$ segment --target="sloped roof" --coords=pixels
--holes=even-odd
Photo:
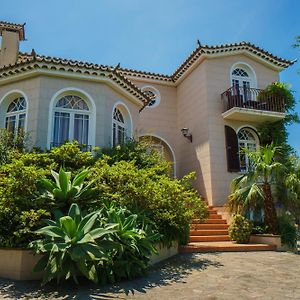
[[[63,71],[73,73],[106,77],[117,83],[120,87],[126,90],[143,103],[144,108],[152,99],[131,81],[119,71],[119,66],[114,67],[73,60],[54,57],[37,55],[33,49],[32,54],[24,53],[20,53],[16,64],[2,67],[0,69],[0,79],[4,78],[24,72],[36,69],[45,69],[57,71]]]
[[[205,54],[208,55],[222,54],[231,53],[236,53],[240,52],[247,51],[273,64],[278,67],[282,68],[286,68],[294,63],[294,61],[287,60],[276,56],[267,51],[266,51],[259,47],[255,45],[248,42],[239,42],[241,43],[227,44],[213,46],[203,45],[199,44],[198,46],[179,67],[175,71],[171,76],[175,82],[190,68],[190,67],[200,56]]]

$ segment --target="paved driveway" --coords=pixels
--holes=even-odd
[[[100,287],[85,282],[79,287],[71,283],[63,283],[58,287],[54,284],[42,290],[37,282],[16,282],[0,279],[0,299],[103,299],[149,299],[153,300],[194,299],[205,300],[228,299],[260,299],[264,300],[271,299],[300,299],[300,255],[290,253],[270,252],[251,252],[247,253],[235,253],[187,254],[179,255],[152,269],[147,277],[121,283],[117,285],[111,285]]]

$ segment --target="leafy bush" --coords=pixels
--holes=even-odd
[[[163,241],[167,244],[176,239],[187,243],[189,222],[194,216],[201,219],[206,216],[206,206],[195,190],[191,188],[190,182],[193,178],[192,173],[181,180],[170,178],[169,173],[169,165],[154,151],[149,150],[145,145],[132,141],[121,149],[115,148],[111,152],[112,157],[105,156],[103,152],[97,160],[91,153],[82,152],[78,143],[69,143],[44,153],[35,149],[31,152],[15,149],[10,151],[9,162],[0,166],[0,246],[11,247],[23,247],[32,240],[29,231],[38,229],[41,225],[41,219],[50,214],[55,208],[59,207],[66,212],[73,200],[80,205],[82,209],[90,211],[102,207],[103,199],[115,200],[135,214],[141,212],[156,224],[159,232],[163,235]],[[68,201],[57,195],[62,193],[62,186],[49,182],[51,178],[51,170],[58,171],[63,164],[66,175],[71,170],[73,177],[68,174],[68,186],[80,177],[82,172],[89,167],[90,171],[87,179],[94,181],[93,185],[94,191],[90,196],[86,197],[88,193],[79,193],[73,197],[67,196]],[[31,211],[27,218],[30,224],[30,230],[20,218],[22,211],[26,212]],[[23,229],[28,233],[20,239],[14,237],[21,234]],[[44,185],[47,181],[48,193],[46,198]],[[73,188],[78,191],[80,185]],[[29,221],[32,215],[32,222]]]
[[[62,213],[57,212],[55,221],[51,220],[46,220],[46,226],[36,231],[36,234],[44,236],[42,239],[31,242],[30,247],[43,256],[34,268],[35,271],[44,271],[43,285],[55,278],[59,281],[61,279],[68,279],[72,277],[75,282],[78,283],[77,276],[84,276],[95,283],[100,282],[114,282],[121,279],[132,278],[139,275],[144,274],[148,266],[151,255],[157,252],[155,248],[154,243],[160,239],[160,236],[154,228],[154,224],[150,221],[141,215],[133,214],[125,208],[119,207],[112,203],[107,204],[100,210],[84,216],[77,204],[73,203],[67,216],[63,216]]]
[[[0,246],[5,247],[25,247],[32,237],[31,231],[40,227],[42,218],[49,216],[49,204],[46,200],[41,198],[38,189],[38,179],[42,177],[48,172],[42,169],[38,169],[32,166],[24,166],[23,161],[14,160],[9,164],[0,166]]]
[[[54,207],[61,209],[64,211],[70,204],[74,202],[91,200],[92,197],[95,196],[94,191],[91,187],[92,181],[85,185],[84,186],[84,182],[90,170],[86,169],[77,174],[71,182],[71,172],[66,172],[62,167],[58,173],[51,169],[51,173],[56,182],[51,180],[44,178],[40,180],[41,183],[46,190],[46,197],[53,202]],[[85,203],[85,205],[92,203]]]
[[[252,224],[243,216],[239,214],[233,215],[233,219],[229,227],[229,234],[230,238],[238,243],[248,243],[249,241],[252,229]]]
[[[117,162],[124,161],[129,161],[134,162],[135,166],[140,169],[148,169],[150,168],[155,169],[156,174],[171,174],[171,167],[169,163],[161,158],[161,156],[155,150],[151,148],[151,141],[146,140],[140,141],[132,140],[128,140],[127,142],[121,145],[118,145],[112,148],[105,148],[100,151],[98,155],[98,158],[110,157],[109,164],[112,165]]]
[[[98,263],[108,259],[107,251],[107,247],[112,245],[105,239],[113,232],[117,224],[108,224],[103,227],[95,226],[97,219],[99,216],[99,212],[93,212],[83,217],[78,205],[74,203],[71,206],[67,216],[63,216],[62,214],[58,214],[56,220],[46,220],[46,226],[36,231],[36,234],[43,235],[43,239],[31,242],[29,246],[35,250],[39,254],[44,254],[35,267],[33,271],[44,271],[43,284],[44,284],[56,278],[59,283],[60,278],[67,279],[71,277],[78,283],[77,275],[82,275],[94,282],[98,282],[97,267]]]
[[[294,220],[293,220],[292,216],[288,214],[284,214],[278,218],[278,223],[279,231],[281,238],[281,242],[286,245],[290,248],[295,248],[297,244],[297,231]]]
[[[105,274],[106,276],[102,278],[104,282],[115,282],[124,279],[130,279],[145,274],[149,264],[150,258],[152,254],[158,254],[154,244],[160,240],[161,236],[157,231],[155,224],[142,214],[132,214],[130,211],[123,207],[117,206],[115,202],[106,202],[102,210],[105,217],[104,222],[107,223],[114,223],[118,224],[115,231],[111,236],[112,241],[114,241],[116,246],[110,253],[110,259],[104,262],[99,271],[100,274]]]
[[[90,177],[94,179],[97,191],[102,198],[107,199],[114,200],[127,208],[133,212],[142,210],[147,212],[150,219],[154,221],[158,228],[158,230],[164,237],[164,242],[169,243],[173,240],[181,240],[186,238],[187,233],[186,228],[193,217],[203,219],[206,215],[206,206],[195,190],[190,187],[188,183],[193,176],[192,174],[180,180],[171,178],[167,175],[157,175],[155,168],[139,169],[134,162],[119,161],[109,166],[109,158],[105,158],[97,161],[95,165],[91,169],[91,173]]]

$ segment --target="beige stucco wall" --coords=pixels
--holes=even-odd
[[[154,107],[146,107],[140,114],[140,122],[138,126],[138,136],[148,135],[152,135],[161,139],[168,144],[175,157],[174,165],[176,170],[174,174],[178,175],[178,164],[179,160],[178,143],[182,136],[180,130],[178,130],[177,117],[177,95],[175,86],[171,86],[145,81],[136,81],[132,79],[136,85],[141,88],[145,86],[150,86],[154,88],[159,91],[160,97],[160,102],[158,106]]]
[[[138,87],[151,86],[159,91],[161,100],[159,106],[152,108],[145,108],[140,114],[138,111],[140,107],[118,91],[105,83],[91,81],[43,76],[23,80],[12,84],[0,85],[0,99],[9,91],[15,89],[23,90],[28,99],[28,128],[34,144],[43,148],[47,146],[49,132],[49,117],[50,101],[59,90],[70,88],[80,89],[92,98],[96,108],[95,135],[95,145],[102,147],[111,145],[112,121],[112,113],[114,105],[120,101],[126,104],[131,116],[133,126],[132,131],[135,136],[152,135],[163,140],[170,148],[175,159],[176,174],[179,178],[194,170],[197,176],[195,186],[203,197],[212,205],[223,205],[226,201],[229,191],[229,183],[238,173],[228,173],[227,168],[224,125],[228,125],[237,130],[243,126],[257,127],[257,123],[248,123],[241,121],[225,121],[222,116],[222,110],[221,93],[231,86],[230,77],[230,69],[235,62],[244,62],[251,66],[256,74],[258,88],[264,88],[267,84],[278,80],[278,72],[246,55],[232,55],[205,59],[197,66],[177,85],[144,79],[130,78]],[[182,127],[188,127],[193,137],[193,143],[183,137],[180,131]],[[3,102],[0,106],[0,120],[4,120],[4,107]],[[5,124],[0,124],[2,128]]]
[[[124,103],[129,112],[128,118],[134,126],[131,129],[133,133],[137,131],[136,127],[138,123],[139,115],[138,111],[140,107],[112,88],[104,83],[92,82],[87,81],[62,78],[58,78],[45,76],[39,76],[32,79],[27,79],[11,84],[0,86],[0,99],[2,99],[6,93],[12,90],[17,89],[23,92],[26,96],[28,103],[27,132],[28,130],[33,145],[45,148],[49,146],[48,141],[52,142],[51,131],[51,127],[52,121],[48,111],[52,109],[51,100],[58,91],[66,89],[85,98],[81,91],[89,96],[94,103],[96,108],[95,125],[95,130],[90,134],[95,136],[94,142],[91,146],[98,146],[103,147],[111,146],[112,124],[112,114],[115,103]],[[4,115],[8,105],[4,102],[0,107],[0,116],[3,123],[0,127],[4,127]]]
[[[178,131],[181,128],[187,127],[191,133],[194,141],[191,144],[188,139],[181,137],[179,140],[179,151],[178,164],[180,177],[191,171],[195,171],[197,176],[196,187],[205,199],[211,199],[212,189],[210,177],[210,160],[208,128],[207,99],[207,93],[206,62],[204,62],[195,69],[181,82],[177,88],[178,114]]]
[[[248,126],[257,127],[257,123],[248,123],[241,121],[227,121],[225,122],[222,116],[222,104],[220,94],[231,86],[230,77],[230,70],[232,65],[237,62],[243,62],[249,64],[255,71],[257,79],[257,88],[263,88],[270,83],[278,80],[278,73],[275,71],[263,65],[244,55],[234,55],[230,56],[211,59],[206,61],[207,95],[207,99],[208,129],[210,148],[209,148],[211,160],[210,164],[211,174],[211,183],[213,187],[210,202],[215,205],[221,205],[225,203],[230,190],[229,189],[230,182],[238,173],[229,173],[227,170],[227,164],[225,144],[225,138],[224,125],[228,125],[237,130],[241,127]]]

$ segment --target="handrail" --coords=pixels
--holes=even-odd
[[[223,112],[227,111],[232,108],[236,107],[238,108],[242,108],[258,110],[285,113],[284,99],[279,97],[273,96],[264,92],[265,91],[260,89],[241,87],[237,86],[233,86],[221,94],[221,98],[223,102]]]

